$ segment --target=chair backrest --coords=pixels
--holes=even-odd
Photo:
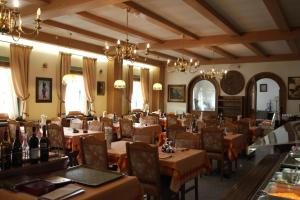
[[[70,127],[70,119],[64,118],[62,118],[61,121],[61,125],[64,127]]]
[[[94,131],[102,131],[102,123],[100,121],[94,120],[90,122],[88,129]]]
[[[159,124],[159,117],[157,116],[153,116],[147,115],[149,116],[144,116],[140,117],[140,122],[142,125],[146,125],[144,124],[148,125]]]
[[[60,117],[56,117],[51,119],[51,123],[59,125],[63,124],[62,123],[62,119]]]
[[[18,122],[15,120],[9,120],[8,122],[9,136],[10,142],[13,142],[14,141],[17,128],[20,129],[20,125],[19,122]]]
[[[113,120],[110,118],[106,117],[102,117],[100,120],[101,124],[102,122],[102,127],[104,130],[104,127],[111,127],[112,129],[113,125]]]
[[[201,135],[202,144],[202,148],[208,152],[219,153],[225,154],[224,153],[224,134],[223,130],[215,127],[209,127],[203,129]]]
[[[102,170],[107,170],[108,166],[108,160],[107,147],[106,140],[101,140],[96,138],[92,136],[84,138],[81,138],[81,145],[83,161],[83,164],[90,166],[90,167]]]
[[[249,128],[251,121],[250,123],[249,119],[242,119],[238,121],[237,126],[237,130],[239,134],[243,134],[246,139],[247,142],[250,143],[251,143],[252,139],[250,133],[250,126]]]
[[[70,123],[70,127],[73,128],[78,129],[82,129],[82,127],[83,121],[77,118],[73,119],[72,119]]]
[[[239,124],[235,123],[229,121],[225,121],[224,125],[228,133],[229,132],[238,133],[238,125]]]
[[[218,123],[217,119],[205,119],[204,121],[205,123],[205,127],[217,127],[218,125]]]
[[[149,184],[157,187],[158,190],[160,190],[160,167],[159,160],[158,149],[156,146],[152,146],[148,144],[139,142],[137,142],[130,144],[131,143],[126,143],[126,148],[128,159],[128,175],[132,176],[136,176],[142,184]]]
[[[56,124],[49,124],[47,127],[47,134],[49,142],[49,145],[50,149],[62,149],[65,153],[65,141],[64,136],[63,127]]]
[[[9,117],[7,113],[0,113],[0,120],[4,121],[5,119],[5,121],[10,119],[9,118]]]
[[[33,132],[32,131],[34,130],[32,130],[34,126],[36,129],[36,131],[39,131],[39,124],[32,121],[29,121],[24,123],[24,127],[25,133],[26,133],[28,138],[30,138]]]
[[[201,136],[200,134],[196,134],[185,132],[181,133],[176,134],[175,141],[175,146],[180,148],[184,148],[199,149],[201,148]]]
[[[176,135],[179,133],[184,133],[186,130],[186,128],[176,124],[177,125],[170,126],[167,130],[167,138],[174,142],[175,142]]]
[[[133,142],[141,142],[149,144],[153,144],[155,143],[155,139],[154,134],[140,133],[136,133],[135,131],[135,134],[133,136]]]
[[[177,120],[177,116],[175,115],[170,114],[168,115],[167,115],[166,119],[167,117],[167,129],[172,126],[178,124]]]
[[[128,138],[132,138],[133,134],[134,134],[134,130],[132,121],[128,119],[120,119],[119,121],[120,125],[120,129],[121,137]]]
[[[84,114],[79,111],[69,111],[67,116],[77,116],[82,115]]]

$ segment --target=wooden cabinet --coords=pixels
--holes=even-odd
[[[236,119],[237,115],[244,115],[244,96],[219,96],[218,99],[218,114],[223,114],[223,116],[227,117],[231,117]]]

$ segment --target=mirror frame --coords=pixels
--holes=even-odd
[[[188,85],[188,95],[187,112],[195,114],[200,115],[201,111],[196,111],[192,109],[193,107],[193,90],[195,85],[200,81],[205,80],[209,81],[214,85],[216,93],[215,104],[215,111],[204,111],[202,112],[207,113],[210,115],[216,116],[218,113],[218,98],[220,95],[220,87],[217,80],[215,78],[211,79],[205,78],[202,76],[200,75],[193,78]]]

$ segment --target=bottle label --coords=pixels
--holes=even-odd
[[[33,159],[38,159],[39,157],[39,149],[37,148],[32,148],[30,151],[30,158]]]
[[[40,148],[47,148],[48,144],[47,146],[47,143],[40,143]]]

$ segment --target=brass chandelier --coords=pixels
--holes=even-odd
[[[40,20],[41,11],[38,7],[36,17],[34,21],[35,26],[33,32],[28,33],[22,30],[22,20],[20,12],[18,8],[19,6],[19,2],[17,1],[14,2],[14,7],[13,9],[6,6],[7,2],[6,0],[0,0],[0,30],[1,34],[4,34],[11,35],[14,41],[20,40],[21,34],[34,34],[38,35],[41,28],[40,24],[41,22],[41,18]]]
[[[112,48],[111,49],[107,42],[105,42],[105,50],[104,52],[108,60],[112,60],[116,58],[119,60],[125,59],[130,61],[133,62],[138,58],[137,51],[138,50],[136,45],[129,42],[128,35],[128,31],[127,33],[128,27],[128,14],[130,10],[129,8],[126,8],[126,28],[127,26],[126,33],[126,38],[125,42],[120,43],[122,42],[119,40],[117,41],[117,45]],[[149,52],[150,44],[149,43],[147,44],[146,53],[145,52],[146,56]]]
[[[190,60],[185,59],[182,55],[181,57],[178,57],[176,61],[172,63],[168,58],[167,64],[168,70],[169,68],[168,72],[176,72],[174,71],[181,72],[187,72],[194,73],[198,71],[200,66],[200,62],[198,61],[193,61],[192,57]]]

